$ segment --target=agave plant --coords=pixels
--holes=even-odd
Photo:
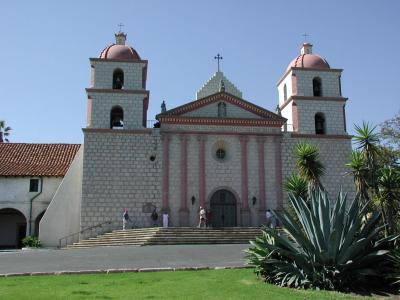
[[[289,199],[299,219],[299,223],[286,211],[274,213],[283,226],[284,232],[264,227],[262,236],[251,242],[251,247],[247,251],[248,263],[256,267],[255,271],[268,282],[283,286],[291,287],[316,288],[334,290],[346,290],[364,284],[370,280],[378,280],[391,271],[388,255],[389,249],[398,236],[381,237],[383,226],[379,226],[380,218],[380,212],[374,212],[366,221],[364,217],[366,207],[360,208],[358,202],[355,198],[346,210],[346,196],[340,191],[334,204],[332,205],[325,191],[318,189],[310,196],[311,200],[309,205],[301,198],[296,198],[290,194]]]

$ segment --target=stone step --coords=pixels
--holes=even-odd
[[[113,246],[134,245],[138,246],[149,245],[162,245],[185,244],[230,244],[247,243],[262,233],[259,227],[251,227],[245,228],[241,227],[221,228],[216,228],[176,227],[169,227],[167,228],[157,227],[155,228],[129,229],[125,230],[115,230],[111,232],[81,241],[68,246],[67,249],[78,249],[102,246]]]

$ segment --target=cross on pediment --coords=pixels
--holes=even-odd
[[[223,58],[218,52],[217,56],[216,56],[213,58],[217,60],[218,72],[220,71],[220,60],[224,59]]]

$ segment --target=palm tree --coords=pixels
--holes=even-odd
[[[375,132],[376,126],[373,126],[366,122],[363,122],[362,126],[355,125],[355,129],[357,134],[353,137],[358,147],[357,148],[363,154],[368,166],[369,172],[370,182],[373,188],[374,195],[378,194],[377,169],[377,161],[379,138],[378,134]]]
[[[307,182],[304,178],[297,174],[292,174],[287,178],[285,183],[284,186],[285,189],[288,193],[293,194],[296,199],[301,198],[305,200],[308,198]]]
[[[399,208],[400,200],[400,172],[394,169],[389,167],[390,168],[384,168],[380,171],[380,175],[378,179],[379,190],[379,194],[377,195],[377,199],[380,203],[383,208],[384,206],[385,213],[387,216],[388,230],[390,235],[397,231],[396,225],[397,213]]]
[[[0,143],[5,142],[9,142],[8,138],[6,138],[10,135],[11,127],[7,126],[7,128],[4,120],[0,120]]]
[[[319,150],[317,146],[312,144],[302,142],[297,145],[295,150],[296,160],[296,165],[299,171],[300,176],[304,178],[308,183],[308,193],[309,195],[318,188],[323,189],[323,186],[320,180],[320,177],[323,176],[325,168],[319,160],[318,158],[319,154]]]
[[[350,163],[345,165],[352,170],[346,173],[353,176],[356,189],[356,197],[364,206],[368,202],[370,198],[368,192],[368,171],[367,162],[363,154],[359,151],[352,151],[351,159]]]

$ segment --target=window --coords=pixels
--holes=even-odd
[[[226,117],[226,104],[222,102],[218,104],[218,117]]]
[[[114,106],[111,111],[110,122],[110,128],[115,129],[121,129],[124,127],[123,118],[123,109],[119,106]]]
[[[113,74],[113,89],[122,89],[124,85],[124,74],[122,70],[120,69],[116,69]]]
[[[283,90],[284,94],[284,101],[288,100],[287,99],[287,87],[285,83]]]
[[[216,153],[216,157],[220,160],[224,160],[224,159],[226,155],[226,153],[224,149],[220,148],[218,149],[217,149]]]
[[[29,193],[30,192],[38,192],[39,190],[39,179],[30,179]]]
[[[313,96],[318,97],[322,96],[322,86],[321,79],[318,77],[317,77],[313,79]]]
[[[325,118],[323,114],[321,113],[317,113],[315,116],[315,133],[318,134],[325,134]]]

